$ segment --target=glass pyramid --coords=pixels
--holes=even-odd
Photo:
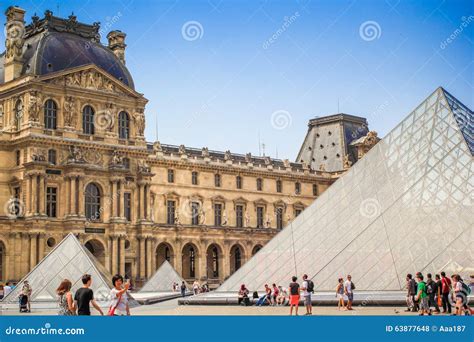
[[[177,283],[180,287],[184,280],[180,276],[170,263],[166,259],[150,279],[146,283],[139,292],[141,293],[146,292],[173,292],[173,283]],[[188,287],[187,283],[185,282],[186,286]]]
[[[81,276],[86,273],[91,274],[92,278],[92,284],[91,288],[94,292],[95,301],[109,301],[111,285],[111,277],[106,270],[95,258],[77,239],[71,232],[42,260],[21,280],[13,291],[4,299],[2,303],[11,302],[17,303],[19,294],[26,279],[32,287],[32,301],[51,302],[57,302],[56,290],[63,279],[68,278],[72,283],[72,293],[82,286]]]
[[[217,291],[237,291],[242,283],[252,290],[262,289],[265,283],[275,283],[286,286],[294,274],[300,278],[305,272],[313,280],[316,290],[333,291],[337,284],[337,278],[351,274],[358,290],[382,291],[404,289],[406,273],[425,272],[455,271],[467,276],[468,269],[474,265],[474,213],[473,200],[474,186],[473,139],[473,112],[441,88],[438,88],[368,153],[289,225],[278,234],[241,268],[219,287]]]

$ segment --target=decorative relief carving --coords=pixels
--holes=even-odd
[[[64,110],[63,114],[64,118],[64,125],[68,127],[76,127],[77,117],[76,102],[74,98],[68,95],[65,99],[64,106]]]
[[[207,147],[203,147],[202,150],[202,157],[208,157],[210,156],[209,151]]]
[[[77,87],[103,91],[124,94],[124,92],[111,80],[106,76],[94,70],[90,69],[88,70],[80,71],[63,76],[52,79],[48,82],[55,84],[64,85],[72,87]]]
[[[46,160],[46,153],[44,150],[40,149],[34,149],[32,152],[31,156],[31,160],[35,162],[45,162]]]
[[[42,109],[42,98],[41,94],[37,91],[31,91],[29,94],[29,105],[28,107],[29,121],[34,122],[38,122],[41,109]]]
[[[137,135],[139,136],[143,136],[144,134],[145,124],[145,120],[144,109],[138,109],[134,114],[133,116],[136,128],[137,128]]]

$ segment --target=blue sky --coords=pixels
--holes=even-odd
[[[243,153],[259,154],[258,136],[265,145],[266,155],[294,159],[305,136],[308,119],[340,112],[367,117],[370,128],[383,136],[438,86],[442,86],[467,105],[474,109],[474,1],[443,1],[307,1],[141,1],[137,0],[77,1],[15,1],[11,3],[26,8],[28,21],[35,11],[41,16],[45,9],[51,9],[55,15],[68,16],[73,10],[79,21],[91,23],[99,20],[104,28],[119,29],[127,33],[127,64],[134,78],[136,89],[150,99],[146,109],[147,127],[145,133],[149,141],[155,141],[157,128],[159,140],[163,143],[177,144]]]

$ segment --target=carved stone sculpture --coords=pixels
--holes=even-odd
[[[145,123],[145,117],[143,111],[143,109],[140,109],[136,111],[134,115],[134,119],[137,131],[137,133],[139,136],[143,136],[144,135]]]
[[[77,146],[70,146],[69,151],[68,162],[71,163],[84,163],[85,161],[85,159],[82,150]]]
[[[41,103],[41,96],[38,91],[32,91],[30,92],[29,101],[28,113],[29,115],[29,121],[34,122],[38,122],[39,120],[40,111],[42,106]]]
[[[70,96],[67,96],[64,103],[64,114],[63,112],[64,120],[64,125],[68,127],[75,127],[77,118],[76,115],[76,106],[74,98]]]

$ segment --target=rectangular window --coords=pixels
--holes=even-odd
[[[14,153],[16,153],[16,166],[20,166],[21,162],[21,154],[20,150],[18,150]]]
[[[283,192],[282,191],[282,182],[281,180],[277,180],[276,183],[276,191],[279,193]]]
[[[199,212],[200,204],[197,202],[192,202],[191,205],[192,225],[199,225]]]
[[[126,192],[125,194],[124,192],[124,214],[127,221],[131,221],[131,193]]]
[[[299,195],[301,192],[301,184],[298,182],[296,182],[295,185],[295,194]]]
[[[236,205],[236,227],[241,228],[243,227],[244,212],[244,208],[243,205]]]
[[[214,205],[215,225],[216,226],[218,227],[222,225],[222,204],[217,203],[215,204]]]
[[[236,179],[236,188],[238,189],[242,189],[242,178],[241,176],[237,176]]]
[[[318,196],[318,189],[317,184],[313,184],[313,196]]]
[[[257,228],[263,228],[264,226],[264,207],[257,207]]]
[[[168,200],[167,203],[167,224],[171,224],[169,225],[175,224],[175,212],[176,202],[172,200]]]
[[[215,185],[216,187],[220,187],[221,185],[221,175],[219,174],[215,174]]]
[[[260,178],[258,178],[257,181],[257,189],[258,191],[262,191],[263,189],[263,180]]]
[[[174,183],[174,170],[169,169],[168,172],[168,183]]]
[[[277,208],[276,213],[276,223],[277,229],[282,229],[283,227],[283,208]]]
[[[198,172],[194,171],[193,173],[192,171],[192,184],[194,185],[198,185]]]
[[[49,217],[57,217],[57,188],[55,187],[47,187],[46,198],[46,215]]]

